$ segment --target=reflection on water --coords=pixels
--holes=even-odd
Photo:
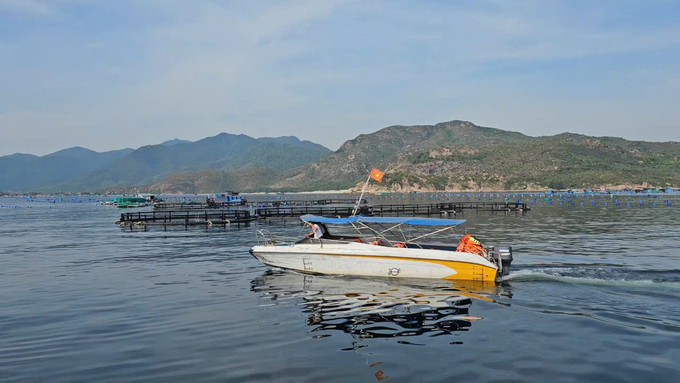
[[[261,306],[275,305],[293,300],[303,307],[302,312],[307,315],[307,325],[313,327],[311,331],[316,337],[329,336],[323,331],[340,331],[361,339],[449,335],[458,331],[469,331],[473,323],[483,319],[470,313],[470,309],[476,299],[494,302],[500,294],[510,298],[509,289],[498,286],[492,283],[389,279],[373,279],[308,275],[283,271],[268,271],[251,282],[251,289],[262,297]]]

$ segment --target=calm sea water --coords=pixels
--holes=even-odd
[[[604,207],[602,201],[595,206],[536,206],[529,214],[466,214],[468,230],[487,242],[513,243],[516,266],[508,280],[494,287],[436,281],[324,277],[269,270],[248,254],[260,224],[238,228],[178,231],[123,231],[113,223],[121,211],[91,203],[29,203],[1,198],[0,205],[19,205],[23,208],[0,208],[0,381],[101,382],[142,381],[263,381],[289,382],[364,381],[562,381],[566,382],[677,381],[680,371],[680,239],[679,198],[669,207],[661,202]],[[301,226],[291,221],[266,225],[267,230],[282,235],[297,235]]]

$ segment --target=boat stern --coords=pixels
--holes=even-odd
[[[513,260],[512,246],[506,245],[495,245],[489,247],[489,255],[494,261],[498,266],[498,271],[497,278],[501,278],[507,276],[510,271],[510,267]]]

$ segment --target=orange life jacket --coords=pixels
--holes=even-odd
[[[481,256],[485,256],[485,251],[483,246],[480,241],[479,241],[471,235],[467,234],[462,238],[457,247],[456,251],[460,252],[464,252],[468,253],[477,254]]]
[[[406,246],[405,244],[401,242],[396,242],[398,243],[395,243],[393,247],[400,248],[405,248]]]

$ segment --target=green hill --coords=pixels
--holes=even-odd
[[[0,190],[11,191],[27,191],[44,189],[44,185],[53,185],[77,178],[93,172],[101,171],[132,152],[132,148],[101,153],[80,147],[73,147],[40,157],[26,154],[16,154],[0,157]]]
[[[438,190],[565,188],[582,188],[603,185],[649,184],[661,186],[680,186],[680,144],[674,142],[660,143],[631,141],[610,137],[591,137],[568,133],[544,137],[531,137],[519,133],[477,126],[466,121],[452,121],[429,126],[392,126],[371,134],[362,135],[345,143],[338,151],[307,167],[298,174],[272,185],[274,189],[301,190],[338,189],[352,187],[363,180],[373,166],[386,171],[382,187],[394,190],[408,190],[415,189]]]
[[[126,187],[152,184],[174,174],[186,172],[215,171],[233,171],[250,168],[272,168],[277,171],[300,167],[316,161],[332,151],[320,145],[291,136],[272,138],[253,138],[248,136],[223,133],[194,142],[172,140],[156,145],[144,146],[136,150],[128,149],[120,151],[101,153],[82,148],[73,148],[41,157],[19,154],[0,157],[0,190],[17,191],[73,192],[82,191],[99,191],[115,187]]]
[[[170,146],[160,145],[146,146],[139,149],[107,168],[77,180],[53,186],[57,190],[99,190],[122,185],[131,186],[150,185],[178,173],[192,173],[204,171],[224,171],[229,172],[251,168],[265,168],[270,167],[276,170],[283,170],[299,167],[313,162],[330,153],[330,150],[320,145],[307,141],[301,141],[295,137],[261,138],[257,139],[244,135],[222,134],[190,143],[177,144]]]
[[[299,170],[290,169],[288,170],[279,170],[268,168],[246,168],[244,169],[229,171],[210,171],[179,173],[170,176],[148,187],[150,191],[159,193],[204,193],[229,190],[246,191],[264,191],[271,190],[271,185],[283,179],[293,175]]]

